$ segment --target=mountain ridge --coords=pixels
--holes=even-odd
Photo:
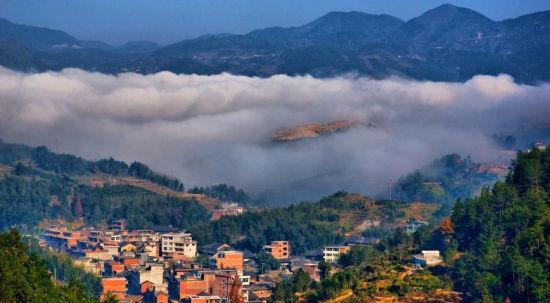
[[[149,42],[130,42],[116,48],[97,41],[81,41],[61,31],[15,24],[5,20],[0,23],[0,53],[6,53],[0,64],[13,69],[25,71],[59,70],[69,67],[114,74],[125,72],[148,74],[163,71],[207,75],[225,72],[249,76],[268,77],[275,74],[300,75],[308,74],[317,77],[331,77],[349,73],[380,79],[392,76],[399,76],[421,80],[444,81],[464,81],[477,74],[509,74],[521,83],[534,83],[550,80],[550,41],[550,11],[538,12],[500,21],[495,21],[471,9],[444,4],[407,21],[385,14],[370,14],[362,12],[331,12],[303,25],[292,27],[272,27],[254,30],[242,35],[230,34],[206,35],[162,46]],[[29,42],[32,33],[46,36]],[[30,29],[31,33],[17,35]]]

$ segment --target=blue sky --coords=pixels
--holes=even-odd
[[[550,0],[475,0],[450,1],[420,0],[147,0],[0,0],[0,16],[15,22],[61,29],[81,39],[99,40],[116,45],[133,40],[149,40],[165,44],[210,33],[244,33],[254,29],[272,26],[293,26],[303,24],[334,10],[345,11],[353,10],[379,14],[386,13],[407,20],[443,3],[448,3],[473,9],[495,20],[500,20],[542,10],[550,10]]]

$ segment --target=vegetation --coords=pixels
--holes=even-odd
[[[413,201],[417,200],[435,202],[443,204],[447,210],[450,210],[456,199],[461,198],[462,199],[472,197],[482,186],[491,184],[497,179],[494,175],[478,172],[479,164],[473,162],[469,157],[463,158],[456,154],[450,154],[437,159],[429,166],[400,178],[397,183],[397,190],[399,195],[406,200]]]
[[[254,252],[259,252],[265,244],[275,240],[286,240],[292,242],[292,249],[295,254],[303,254],[324,245],[338,243],[342,241],[344,233],[351,230],[367,218],[379,218],[393,212],[396,218],[404,218],[404,210],[409,206],[405,203],[397,203],[376,202],[363,196],[339,192],[315,203],[309,202],[304,202],[284,208],[269,209],[257,212],[250,212],[237,216],[226,216],[214,222],[207,222],[193,226],[190,230],[199,243],[210,243],[215,242],[228,243],[242,249],[247,249]]]
[[[77,191],[81,199],[83,209],[84,217],[88,223],[95,224],[106,221],[110,221],[122,218],[127,219],[129,229],[138,229],[151,228],[155,226],[171,226],[175,228],[186,229],[197,223],[208,221],[210,215],[207,210],[194,200],[184,200],[180,198],[163,196],[148,191],[143,189],[130,186],[105,186],[102,188],[93,188],[85,186],[79,186]]]
[[[513,302],[550,302],[550,148],[545,150],[534,149],[528,152],[520,152],[513,164],[513,171],[504,182],[497,182],[492,190],[485,189],[479,197],[460,202],[455,205],[452,216],[454,228],[453,239],[462,255],[454,263],[452,274],[456,289],[463,291],[467,302],[501,302],[508,298]]]
[[[95,301],[90,293],[88,293],[78,280],[73,279],[67,284],[63,284],[59,285],[53,282],[51,275],[44,263],[44,261],[37,253],[28,253],[28,247],[23,243],[19,234],[14,229],[12,231],[0,234],[0,282],[0,302],[57,303],[57,302],[80,303],[90,303]]]
[[[127,175],[148,180],[163,186],[179,191],[184,191],[184,185],[177,179],[156,173],[144,164],[138,162],[134,162],[129,166],[124,162],[116,160],[112,158],[95,161],[89,161],[79,157],[69,154],[59,154],[52,152],[45,146],[41,146],[34,148],[24,145],[6,143],[0,140],[0,163],[16,165],[21,162],[26,161],[30,161],[38,168],[45,171],[53,172],[60,175],[76,176],[79,175],[94,174]]]
[[[165,175],[161,175],[154,172],[146,165],[139,162],[133,162],[130,166],[127,173],[131,176],[151,181],[160,185],[165,186],[174,190],[184,192],[184,185],[177,179],[169,177]]]
[[[237,216],[225,216],[215,222],[207,222],[193,226],[190,230],[199,243],[209,243],[213,242],[230,243],[241,249],[248,249],[254,252],[259,252],[265,244],[271,241],[284,239],[292,242],[294,253],[300,254],[326,244],[339,242],[342,238],[341,228],[338,224],[338,211],[324,206],[322,204],[305,202],[285,208],[271,209],[259,212],[250,212]]]
[[[67,284],[74,280],[79,281],[84,289],[95,297],[99,297],[102,290],[102,286],[99,277],[94,274],[87,272],[81,267],[75,264],[71,258],[71,257],[66,254],[53,251],[41,248],[38,244],[38,241],[32,237],[26,237],[21,240],[28,246],[30,252],[38,255],[43,259],[45,267],[47,268],[50,273],[54,274],[55,280],[60,281]]]
[[[0,229],[15,227],[22,229],[31,229],[36,226],[44,219],[57,219],[72,220],[83,217],[87,223],[93,225],[121,218],[127,218],[129,228],[150,228],[156,225],[171,225],[177,228],[188,228],[195,223],[207,221],[209,217],[208,211],[195,201],[159,195],[140,188],[129,186],[106,186],[102,188],[96,188],[80,185],[74,180],[67,176],[62,177],[38,171],[20,164],[14,174],[10,174],[0,181],[0,207],[5,210],[0,213]]]
[[[223,201],[228,201],[237,202],[243,204],[247,204],[251,202],[251,199],[249,195],[241,189],[237,189],[233,186],[224,184],[219,184],[214,186],[202,187],[195,187],[188,191],[191,193],[202,194],[216,198]]]
[[[256,255],[256,260],[258,271],[258,273],[263,274],[268,272],[272,270],[276,270],[280,268],[280,262],[271,255],[263,251]]]

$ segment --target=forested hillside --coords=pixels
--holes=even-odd
[[[77,280],[78,276],[73,276],[69,283],[61,285],[53,282],[51,274],[46,267],[42,258],[36,253],[30,253],[27,246],[22,240],[17,231],[13,230],[6,233],[0,233],[0,302],[52,303],[64,302],[69,303],[88,303],[97,302],[81,283]]]
[[[480,164],[474,162],[468,157],[464,158],[457,154],[449,154],[435,160],[428,166],[417,170],[400,178],[397,182],[397,195],[404,200],[413,201],[417,200],[435,202],[442,204],[446,213],[449,214],[452,207],[457,199],[470,198],[484,186],[491,186],[497,179],[497,175],[480,171]]]
[[[220,242],[233,244],[238,248],[250,250],[254,252],[260,251],[264,245],[270,241],[283,239],[291,242],[293,252],[299,255],[327,244],[336,244],[342,241],[345,233],[352,231],[367,220],[380,220],[386,225],[391,227],[398,220],[403,222],[421,213],[425,213],[429,216],[439,208],[435,204],[423,204],[414,211],[410,204],[396,201],[376,201],[364,196],[342,192],[321,199],[318,203],[305,202],[283,208],[277,208],[256,212],[249,212],[239,216],[228,216],[216,221],[193,226],[191,231],[196,239],[201,243]]]
[[[452,270],[452,277],[457,289],[464,292],[464,296],[467,302],[502,302],[506,300],[513,302],[550,302],[550,149],[540,150],[536,148],[528,152],[520,152],[513,164],[513,171],[504,182],[498,182],[491,190],[487,189],[482,192],[481,196],[456,203],[451,217],[455,229],[453,239],[462,255],[455,261]]]
[[[131,228],[149,228],[156,225],[173,226],[177,228],[188,228],[195,223],[208,220],[209,216],[208,211],[195,201],[160,195],[134,186],[116,186],[92,187],[80,184],[76,178],[97,172],[114,175],[129,174],[140,176],[178,189],[183,189],[180,181],[153,172],[146,166],[136,162],[129,166],[122,162],[111,159],[88,161],[72,155],[51,153],[46,147],[31,148],[27,146],[0,142],[0,161],[5,169],[0,175],[0,206],[3,210],[0,214],[0,230],[12,227],[31,230],[44,220],[59,219],[70,221],[84,219],[85,223],[94,225],[126,217]]]
[[[184,191],[184,185],[178,179],[156,173],[143,163],[133,162],[130,166],[122,161],[118,161],[112,158],[93,161],[86,160],[70,154],[60,154],[52,152],[46,146],[41,146],[34,148],[26,145],[5,143],[0,138],[0,163],[15,165],[18,163],[25,163],[42,170],[51,172],[60,175],[77,176],[91,174],[106,174],[118,176],[127,175],[148,180],[160,185],[165,186],[177,191]]]

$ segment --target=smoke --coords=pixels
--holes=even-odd
[[[464,83],[423,82],[399,79],[374,80],[365,78],[345,78],[321,79],[278,75],[265,79],[223,74],[211,76],[181,75],[165,72],[149,75],[128,73],[115,76],[70,69],[57,72],[26,74],[0,68],[0,137],[6,141],[49,146],[55,150],[54,141],[59,140],[58,152],[72,153],[91,159],[112,157],[129,162],[136,160],[146,163],[154,169],[180,178],[188,186],[223,183],[232,184],[256,195],[267,194],[273,202],[288,202],[303,199],[314,199],[338,190],[346,190],[375,196],[385,193],[387,181],[418,168],[447,153],[470,155],[477,161],[494,161],[499,149],[490,137],[494,134],[514,135],[525,142],[542,137],[550,138],[550,85],[529,86],[516,84],[510,76],[477,76]],[[277,143],[272,140],[273,131],[312,122],[328,122],[344,119],[360,122],[360,126],[338,133],[290,143]]]

